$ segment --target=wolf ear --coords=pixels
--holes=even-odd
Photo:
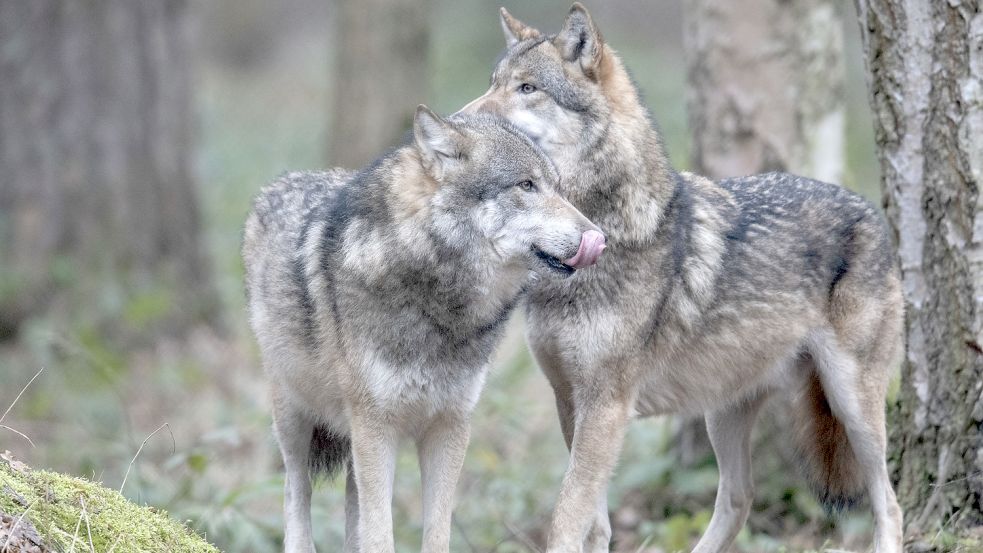
[[[515,18],[502,6],[500,9],[500,21],[506,40],[508,48],[523,40],[541,37],[540,31],[527,25]]]
[[[568,62],[579,62],[581,68],[588,77],[595,78],[597,74],[603,53],[603,40],[585,7],[576,1],[572,6],[565,21],[562,29],[555,39],[555,44],[564,60]]]
[[[449,167],[458,162],[465,152],[466,138],[452,125],[433,112],[426,106],[421,104],[417,108],[414,119],[414,137],[416,145],[419,150],[424,168],[437,180],[441,180]]]

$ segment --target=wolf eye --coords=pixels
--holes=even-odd
[[[536,91],[537,89],[535,86],[529,83],[522,83],[518,89],[521,93],[525,94],[529,94]]]
[[[520,182],[516,185],[522,190],[526,192],[531,192],[536,190],[536,187],[533,182],[529,180],[525,180]]]

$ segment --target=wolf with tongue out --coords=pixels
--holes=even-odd
[[[531,280],[563,279],[597,262],[606,241],[598,228],[556,192],[558,177],[554,166],[528,138],[503,119],[486,114],[457,116],[444,120],[421,106],[416,115],[413,139],[361,171],[295,172],[278,179],[257,197],[246,225],[243,250],[250,316],[272,389],[275,432],[285,464],[285,550],[289,553],[313,553],[310,508],[312,475],[347,468],[345,551],[393,553],[391,498],[397,438],[406,434],[417,443],[423,482],[423,552],[448,552],[453,494],[468,440],[470,415],[481,390],[493,350],[501,337],[504,323]]]

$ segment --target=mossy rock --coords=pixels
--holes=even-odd
[[[13,459],[6,453],[0,456],[0,512],[18,518],[27,510],[27,517],[50,550],[62,552],[73,550],[80,553],[92,551],[122,553],[136,552],[145,553],[219,553],[217,549],[182,524],[169,518],[166,512],[152,507],[136,505],[115,491],[84,479],[47,471],[33,470]]]

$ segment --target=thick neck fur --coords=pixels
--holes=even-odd
[[[653,239],[663,210],[672,195],[675,177],[659,135],[654,128],[637,90],[620,60],[612,49],[606,45],[598,76],[603,90],[605,106],[593,114],[588,124],[587,136],[572,164],[562,163],[564,189],[582,212],[600,226],[611,240],[627,244],[645,244]]]
[[[379,172],[380,184],[386,189],[385,198],[391,217],[390,225],[394,240],[392,255],[410,254],[411,258],[425,258],[455,264],[469,261],[474,251],[474,243],[478,241],[478,230],[465,213],[447,213],[437,205],[436,198],[442,185],[425,169],[419,152],[414,147],[408,146],[395,151],[390,164]]]
[[[465,308],[477,325],[488,319],[497,319],[506,306],[510,308],[528,277],[528,268],[495,258],[468,213],[441,210],[436,199],[441,186],[422,166],[419,153],[410,145],[396,151],[371,171],[369,186],[378,187],[376,191],[363,190],[387,217],[377,217],[365,227],[350,230],[351,244],[346,245],[346,265],[362,275],[368,285],[381,288],[421,286],[419,297],[432,297],[434,289],[439,290],[446,306]],[[435,317],[450,321],[465,315],[460,310],[443,314],[441,305],[428,306]],[[360,258],[364,261],[349,262]]]

